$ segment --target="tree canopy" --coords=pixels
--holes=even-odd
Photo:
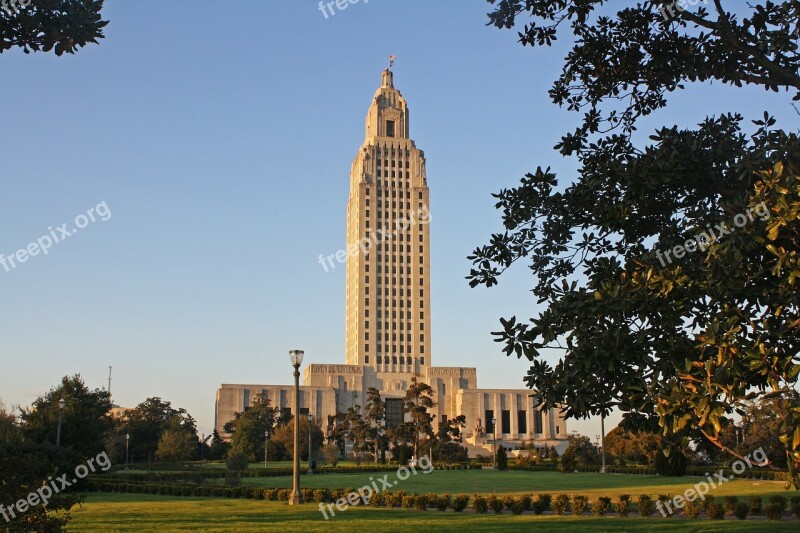
[[[101,11],[105,0],[5,0],[0,11],[0,53],[16,47],[21,48],[26,54],[32,51],[53,52],[59,56],[65,53],[73,53],[91,42],[97,44],[98,39],[104,38],[103,29],[109,22],[102,20]]]
[[[667,1],[644,2],[615,11],[616,4],[599,0],[488,0],[495,5],[489,23],[501,28],[519,28],[520,43],[534,47],[550,46],[556,38],[572,33],[573,45],[549,94],[553,103],[583,114],[583,122],[553,147],[562,155],[579,159],[579,173],[564,186],[546,166],[526,175],[518,186],[495,194],[505,229],[473,252],[470,285],[491,287],[516,261],[525,260],[536,280],[532,292],[545,309],[527,323],[504,317],[496,336],[507,355],[526,356],[532,363],[525,381],[548,407],[563,406],[567,417],[580,418],[621,409],[626,428],[659,428],[663,435],[702,439],[736,456],[720,439],[724,424],[750,400],[771,394],[785,399],[793,407],[778,429],[791,481],[797,488],[800,462],[800,401],[796,387],[800,366],[800,293],[795,282],[800,275],[800,146],[796,132],[784,132],[767,112],[747,118],[735,110],[719,116],[698,118],[696,128],[660,127],[644,143],[634,134],[639,119],[667,106],[667,97],[690,82],[720,82],[736,87],[751,85],[786,94],[786,110],[800,95],[798,40],[799,3],[788,1],[723,7],[721,0],[682,10]],[[561,354],[553,367],[543,357],[543,352]]]

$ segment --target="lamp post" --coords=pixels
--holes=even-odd
[[[493,469],[496,469],[496,460],[497,456],[496,451],[496,442],[497,438],[496,429],[496,417],[493,417],[492,420],[493,445]]]
[[[300,374],[299,369],[303,361],[304,353],[302,350],[292,350],[290,353],[292,364],[294,368],[295,387],[294,418],[294,452],[293,487],[289,501],[289,505],[297,505],[302,503],[302,495],[300,492],[300,469],[299,420],[299,411],[300,407],[299,396],[299,378]]]
[[[129,467],[129,449],[130,433],[126,434],[126,458],[125,469],[127,470]]]
[[[605,417],[604,413],[601,413],[601,434],[600,438],[601,458],[601,466],[600,473],[606,473],[606,467],[605,444],[604,417]]]
[[[308,474],[311,475],[313,474],[312,459],[312,425],[313,415],[309,412],[307,415],[308,427],[307,425],[308,431]]]
[[[206,438],[204,433],[202,433],[201,436],[200,446],[201,450],[201,462],[204,462],[204,456],[205,438]]]
[[[61,398],[58,403],[59,413],[57,431],[56,442],[56,446],[60,447],[61,443],[61,430],[63,418],[63,412],[66,404],[65,399]]]

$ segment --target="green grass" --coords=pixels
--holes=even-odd
[[[348,533],[355,531],[417,532],[422,531],[451,532],[487,532],[492,531],[515,532],[544,531],[572,533],[576,530],[594,532],[657,532],[664,533],[694,531],[727,533],[765,531],[776,533],[798,531],[797,521],[770,522],[755,520],[742,521],[727,519],[723,521],[650,518],[612,518],[535,516],[529,515],[518,516],[464,513],[356,508],[345,511],[326,521],[314,503],[290,508],[286,503],[231,499],[177,498],[158,496],[89,494],[85,504],[71,513],[73,518],[67,529],[72,532],[130,532],[153,531],[166,532],[185,531],[254,533],[262,531]]]
[[[642,475],[579,473],[565,474],[552,472],[505,471],[483,470],[436,470],[426,475],[419,471],[404,481],[399,481],[393,489],[421,493],[447,493],[484,494],[557,493],[564,492],[589,496],[608,496],[614,498],[621,493],[633,495],[644,494],[655,496],[662,494],[678,495],[706,478],[689,476],[676,478]],[[301,487],[340,489],[355,488],[370,484],[371,478],[377,480],[388,473],[334,473],[301,476]],[[727,495],[739,496],[785,494],[782,482],[738,479],[727,482],[709,492],[719,499]],[[242,483],[249,486],[288,488],[292,486],[292,479],[289,475],[279,477],[243,478]],[[397,479],[392,471],[388,478],[390,483]],[[214,480],[221,483],[225,480]]]

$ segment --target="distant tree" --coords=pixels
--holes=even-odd
[[[419,438],[420,434],[424,434],[430,439],[434,437],[434,432],[432,423],[433,417],[428,410],[433,408],[435,404],[433,400],[433,389],[428,385],[422,382],[418,382],[416,378],[412,377],[410,387],[406,390],[404,411],[410,415],[412,424],[414,429],[413,448],[414,458],[418,458],[419,448]]]
[[[599,455],[597,449],[592,443],[589,437],[577,434],[573,434],[568,437],[569,443],[564,455],[571,454],[575,459],[578,465],[587,465],[598,464],[599,460]]]
[[[224,425],[224,431],[231,436],[228,455],[244,454],[252,462],[263,460],[265,441],[265,431],[271,435],[273,440],[276,430],[274,422],[278,412],[275,408],[271,406],[268,398],[260,395],[253,400],[252,405],[241,412],[235,414],[234,419]]]
[[[97,43],[98,39],[104,38],[102,29],[109,22],[102,20],[100,12],[103,7],[104,0],[3,0],[0,9],[0,53],[17,46],[27,53],[33,51],[54,52],[59,56],[65,53],[72,53],[89,43]]]
[[[16,417],[0,405],[0,486],[0,503],[6,506],[27,498],[29,494],[35,494],[49,479],[74,470],[84,459],[74,450],[55,446],[48,442],[38,443],[30,440],[25,437]],[[53,495],[46,504],[41,502],[31,507],[23,514],[16,513],[14,518],[6,507],[5,513],[9,521],[0,515],[0,531],[18,532],[29,531],[40,531],[45,532],[62,531],[70,519],[69,510],[84,499],[75,493],[63,492]]]
[[[655,460],[656,455],[662,448],[662,437],[657,433],[642,430],[637,432],[627,431],[623,428],[619,426],[609,432],[605,438],[605,443],[607,451],[613,455],[618,456],[630,461],[638,462],[644,464],[653,465]]]
[[[95,456],[105,449],[106,434],[112,427],[112,422],[108,414],[111,407],[110,394],[106,391],[97,389],[93,391],[88,388],[79,374],[62,378],[61,383],[34,401],[31,407],[22,411],[23,433],[31,442],[56,444],[58,421],[60,412],[59,403],[62,399],[66,402],[62,413],[61,442],[62,446],[73,448],[80,456],[86,458]]]
[[[385,403],[381,397],[380,392],[374,387],[369,387],[367,391],[367,400],[363,417],[366,425],[367,441],[367,447],[373,452],[376,464],[378,461],[381,448],[386,448],[381,444],[386,439],[380,435],[385,421]]]
[[[765,453],[777,466],[786,467],[788,462],[786,449],[781,439],[783,422],[790,416],[791,402],[781,397],[774,397],[761,399],[746,403],[740,420],[736,423],[725,427],[722,432],[722,441],[725,446],[736,451],[741,454],[746,455],[759,448],[763,449]],[[800,440],[800,430],[796,434]]]
[[[229,444],[223,440],[216,429],[214,429],[211,436],[211,440],[206,458],[212,460],[221,460],[227,455]]]
[[[188,433],[198,442],[196,424],[193,418],[183,408],[177,409],[173,408],[170,401],[164,401],[158,397],[151,397],[126,413],[126,420],[122,427],[130,436],[130,462],[142,461],[153,462],[156,457],[156,452],[163,432],[169,428],[181,428]]]
[[[169,427],[163,431],[160,437],[156,452],[156,458],[161,461],[172,462],[191,460],[198,447],[199,441],[194,435],[182,428],[178,427]]]
[[[548,459],[552,462],[554,463],[558,461],[559,455],[556,450],[554,446],[551,445],[551,446],[548,452]]]
[[[294,422],[290,420],[290,423],[278,425],[270,439],[270,456],[275,460],[280,460],[273,456],[273,450],[272,445],[279,446],[284,450],[287,459],[293,459],[294,455]],[[306,416],[301,416],[299,422],[299,438],[300,458],[303,462],[308,460],[308,446],[309,424]],[[324,442],[324,435],[320,427],[317,424],[311,423],[312,459],[315,460],[320,457],[320,451]],[[263,445],[261,451],[263,460]]]
[[[461,440],[461,437],[463,430],[466,426],[466,415],[458,415],[457,417],[451,418],[444,422],[439,422],[436,437],[439,442],[449,442]]]
[[[497,469],[503,471],[508,469],[508,459],[506,451],[504,446],[499,446],[496,452],[496,463]]]
[[[334,467],[338,464],[340,457],[340,451],[338,446],[333,443],[329,443],[324,446],[322,451],[326,461]]]

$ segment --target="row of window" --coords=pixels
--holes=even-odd
[[[385,159],[381,160],[379,156],[376,161],[376,165],[385,167],[389,166],[394,167],[398,167],[403,168],[403,162],[395,159]],[[409,168],[410,163],[407,159],[405,162],[405,168]],[[388,164],[391,160],[391,165]]]
[[[509,410],[502,410],[499,422],[500,424],[499,432],[505,434],[511,434],[511,414]],[[517,413],[517,421],[518,429],[517,433],[524,434],[528,432],[527,427],[527,411],[520,409]],[[542,411],[538,410],[533,410],[534,427],[533,432],[537,434],[543,433],[543,418]],[[485,410],[485,430],[487,434],[494,434],[495,430],[492,426],[492,420],[494,417],[494,410]]]
[[[409,356],[383,356],[377,355],[376,360],[377,364],[396,364],[400,364],[413,365],[413,358]],[[425,365],[425,358],[421,356],[418,360],[420,365]],[[365,364],[369,364],[370,357],[365,355],[364,360]]]
[[[391,333],[391,340],[389,337],[390,333],[384,333],[384,341],[397,341],[397,333]],[[411,342],[411,334],[405,334],[406,339],[404,340],[407,342]],[[366,341],[370,340],[369,337],[369,330],[364,335]],[[420,342],[424,342],[424,334],[420,334]],[[401,332],[400,337],[400,341],[403,342],[403,335]]]
[[[410,355],[412,352],[412,348],[403,344],[399,345],[399,351],[398,349],[398,345],[392,344],[391,346],[387,344],[383,345],[379,342],[376,346],[376,350],[379,358],[381,352],[385,351],[393,353],[404,353],[407,351]],[[369,353],[370,344],[366,343],[364,346],[365,355]],[[425,351],[424,346],[419,346],[419,353],[424,353]]]

